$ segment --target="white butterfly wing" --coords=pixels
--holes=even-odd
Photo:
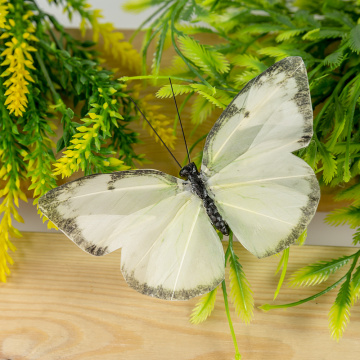
[[[174,199],[178,202],[175,210],[173,198],[169,203],[166,199],[152,209],[150,217],[142,216],[140,226],[147,232],[146,236],[133,236],[127,239],[122,248],[121,263],[121,269],[126,280],[131,287],[144,294],[168,300],[185,300],[208,292],[215,288],[224,278],[224,254],[221,242],[216,232],[210,223],[200,199],[190,193],[184,193]],[[148,226],[155,221],[151,219],[152,214],[156,217],[156,225],[149,230]]]
[[[208,292],[218,285],[224,276],[224,255],[222,245],[205,212],[199,199],[189,191],[188,185],[182,180],[155,170],[138,170],[106,174],[91,175],[71,182],[52,190],[39,200],[39,206],[43,213],[83,250],[94,255],[104,255],[122,247],[122,270],[130,286],[143,293],[165,299],[187,299]]]
[[[202,171],[208,178],[216,173],[251,149],[261,153],[282,147],[283,151],[291,152],[303,147],[307,146],[312,136],[312,108],[305,65],[300,57],[288,57],[276,63],[264,72],[249,82],[222,113],[207,137],[203,154]]]
[[[305,229],[315,213],[320,196],[319,185],[311,168],[302,160],[290,153],[307,145],[312,135],[312,111],[306,70],[301,57],[290,57],[279,62],[251,81],[226,109],[214,126],[206,141],[202,170],[210,194],[216,202],[219,212],[242,244],[251,252],[259,258],[274,254],[287,247],[297,239]]]
[[[314,215],[320,198],[320,192],[318,182],[311,168],[301,159],[290,153],[285,153],[281,150],[272,150],[267,153],[254,154],[250,151],[209,179],[207,185],[215,200],[219,212],[229,225],[239,241],[252,253],[260,258],[274,254],[284,249],[293,243],[304,231]]]

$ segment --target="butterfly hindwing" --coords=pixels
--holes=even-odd
[[[126,279],[130,286],[145,294],[165,299],[184,300],[208,292],[218,285],[224,276],[224,253],[221,243],[206,214],[200,199],[190,192],[184,181],[156,170],[134,170],[107,174],[92,175],[68,183],[50,191],[38,203],[43,213],[83,250],[91,254],[100,256],[122,248],[121,268]]]
[[[301,234],[305,230],[315,213],[320,196],[319,186],[316,177],[311,168],[307,163],[294,155],[280,150],[275,150],[262,154],[252,155],[251,149],[243,156],[229,165],[218,173],[209,179],[207,184],[210,193],[214,194],[214,198],[219,212],[227,222],[239,241],[251,252],[259,258],[271,255],[280,251],[292,244]]]
[[[147,230],[142,236],[128,238],[122,247],[121,262],[121,269],[126,280],[131,287],[144,294],[168,300],[185,300],[208,292],[215,288],[224,279],[224,254],[221,242],[216,232],[210,223],[200,199],[189,192],[185,192],[169,202],[165,200],[154,207],[151,212],[156,218],[148,220],[157,223],[151,230],[148,230],[146,216],[137,225]]]

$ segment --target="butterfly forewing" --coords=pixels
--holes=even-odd
[[[251,81],[237,96],[219,118],[206,140],[202,169],[207,188],[212,196],[221,215],[228,224],[240,242],[257,257],[264,257],[278,252],[287,247],[297,239],[305,229],[315,213],[320,196],[319,185],[311,168],[302,160],[290,153],[307,145],[312,137],[312,110],[306,70],[302,59],[298,57],[289,57],[275,64],[266,71]]]
[[[306,70],[301,57],[290,57],[276,63],[267,70],[249,82],[224,111],[210,132],[206,140],[201,170],[206,176],[210,177],[254,147],[259,152],[264,152],[281,147],[285,151],[291,152],[307,145],[312,137],[312,110]]]

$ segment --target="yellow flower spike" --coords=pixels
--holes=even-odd
[[[6,168],[3,166],[0,170],[0,180],[6,173]]]
[[[108,103],[104,103],[103,106],[104,109],[107,109],[108,107]]]

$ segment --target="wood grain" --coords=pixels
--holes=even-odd
[[[101,257],[93,257],[83,252],[62,234],[26,233],[24,238],[15,242],[18,250],[14,255],[15,264],[7,284],[0,284],[0,360],[140,360],[226,360],[234,358],[233,347],[220,291],[212,316],[203,324],[193,325],[188,322],[190,313],[198,299],[185,302],[168,302],[141,295],[127,286],[119,270],[120,251]],[[329,338],[327,314],[335,296],[333,292],[304,305],[286,310],[276,310],[266,313],[256,309],[253,322],[247,327],[238,320],[231,305],[231,312],[241,352],[245,360],[322,360],[352,360],[360,358],[360,310],[358,306],[352,310],[351,321],[343,339],[338,343]],[[279,257],[258,260],[239,245],[235,244],[235,248],[253,289],[256,306],[272,301],[277,279],[273,275]],[[351,248],[305,246],[301,248],[293,246],[291,250],[291,261],[289,273],[310,262],[327,259],[354,252]],[[276,302],[282,303],[300,300],[326,287],[322,285],[314,288],[294,289],[284,288]]]

